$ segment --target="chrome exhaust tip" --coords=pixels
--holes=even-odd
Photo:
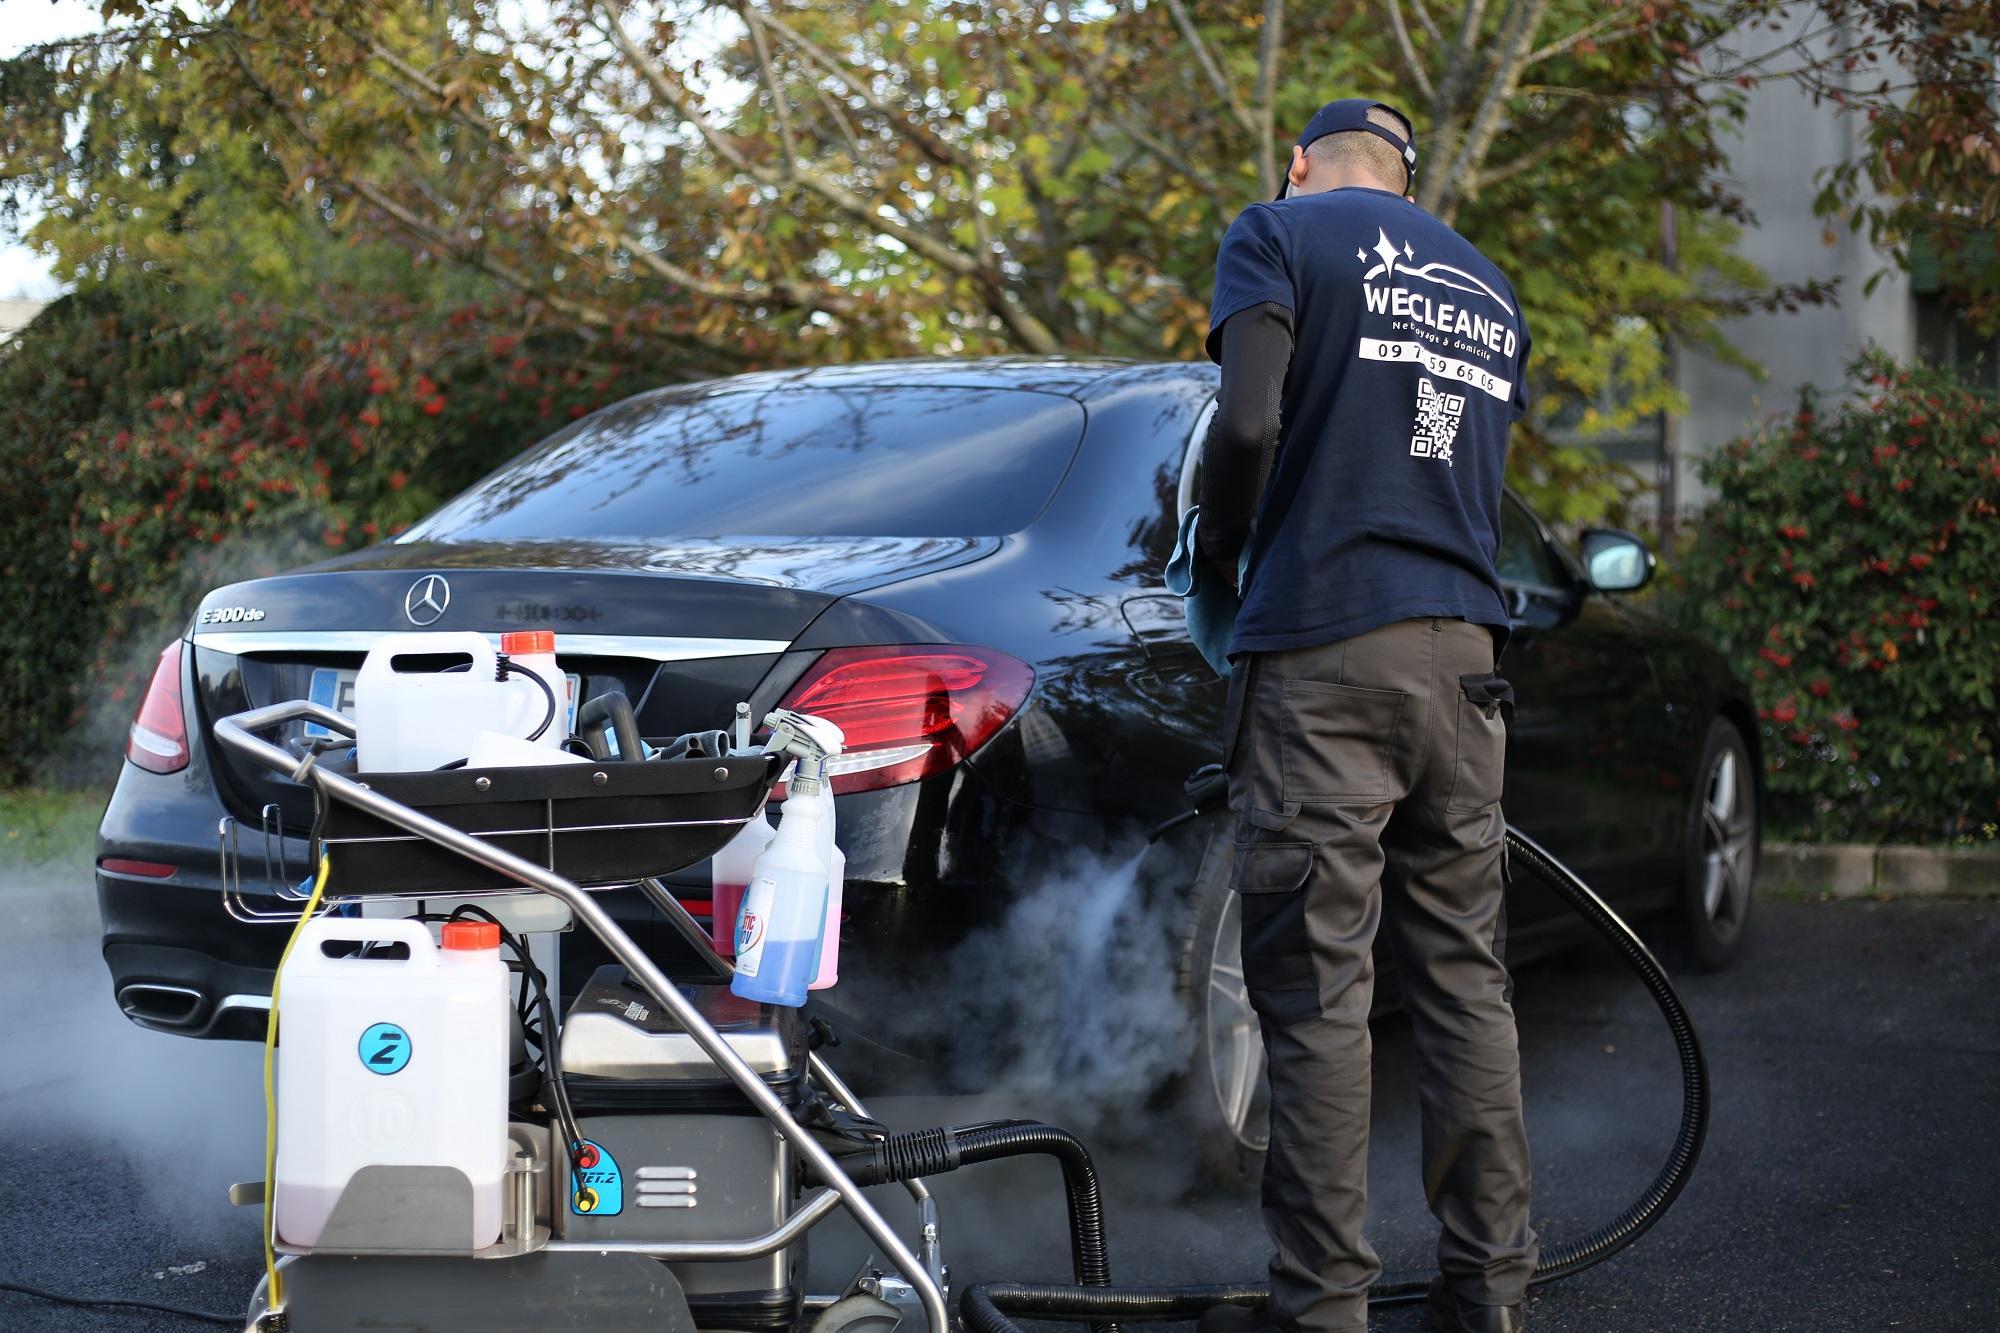
[[[164,983],[134,982],[120,987],[116,994],[118,1004],[127,1017],[146,1026],[183,1030],[196,1026],[202,1018],[207,1007],[207,996],[197,989]]]

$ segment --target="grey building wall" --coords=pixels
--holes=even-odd
[[[1684,512],[1707,499],[1695,473],[1695,461],[1763,418],[1792,411],[1801,385],[1837,386],[1846,363],[1872,342],[1902,359],[1916,352],[1915,306],[1908,277],[1862,236],[1838,224],[1830,245],[1823,235],[1826,224],[1812,212],[1819,171],[1856,155],[1862,122],[1827,103],[1815,105],[1803,91],[1788,82],[1762,85],[1749,94],[1748,119],[1730,155],[1727,183],[1745,198],[1758,221],[1742,235],[1740,250],[1777,283],[1841,279],[1837,305],[1733,320],[1724,329],[1731,342],[1769,373],[1761,382],[1740,370],[1691,353],[1681,354],[1676,379],[1690,402],[1687,412],[1675,420],[1669,443],[1675,454],[1678,507]],[[1765,33],[1745,37],[1744,51],[1767,49],[1792,35]],[[1863,295],[1870,276],[1887,269],[1871,295]]]

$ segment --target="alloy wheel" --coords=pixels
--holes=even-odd
[[[1215,927],[1206,1000],[1206,1041],[1211,1086],[1220,1118],[1238,1144],[1253,1152],[1263,1152],[1269,1144],[1269,1091],[1265,1050],[1259,1023],[1251,1005],[1241,966],[1241,914],[1237,894],[1226,895]]]
[[[1754,794],[1749,788],[1743,758],[1734,745],[1725,745],[1718,751],[1707,775],[1701,814],[1702,883],[1701,900],[1704,913],[1722,938],[1731,937],[1744,921],[1754,870]]]

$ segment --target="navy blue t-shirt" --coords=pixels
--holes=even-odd
[[[1221,328],[1231,315],[1269,301],[1292,311],[1295,343],[1283,391],[1278,452],[1257,516],[1231,654],[1320,646],[1399,620],[1439,616],[1490,626],[1501,644],[1509,626],[1496,571],[1502,481],[1510,424],[1525,412],[1524,376],[1530,341],[1515,293],[1505,277],[1451,228],[1396,194],[1357,186],[1251,206],[1232,223],[1219,250],[1208,349],[1218,357]]]

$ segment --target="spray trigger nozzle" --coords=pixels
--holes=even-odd
[[[800,761],[801,776],[817,776],[821,763],[841,752],[845,737],[837,725],[826,719],[785,709],[778,709],[767,714],[763,722],[773,733],[762,749],[765,754],[780,753],[792,755]]]

